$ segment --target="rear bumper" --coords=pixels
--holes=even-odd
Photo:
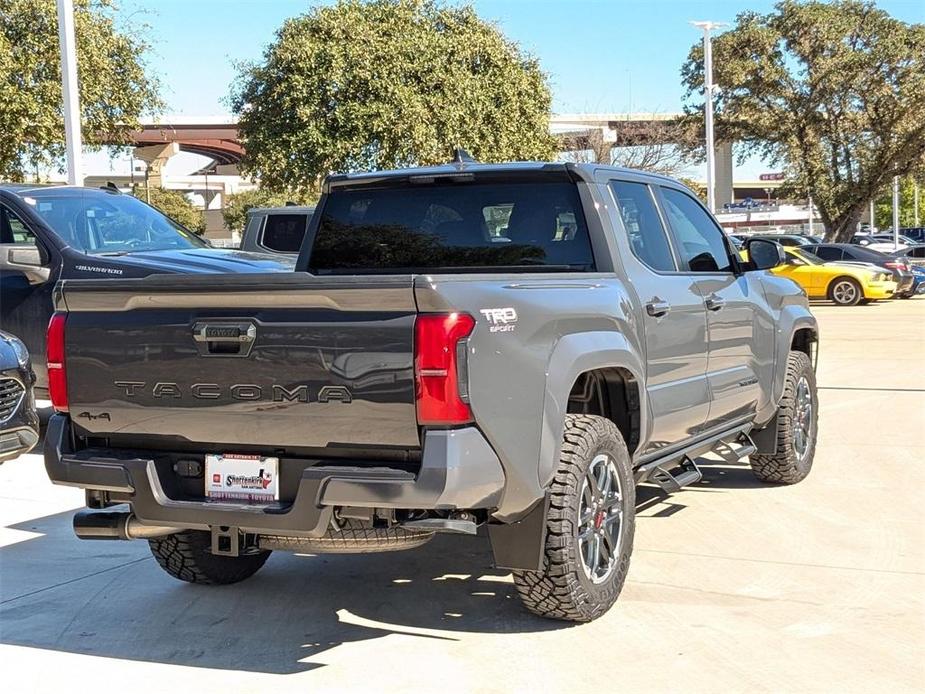
[[[54,415],[49,422],[44,449],[46,470],[53,483],[112,493],[113,501],[130,504],[135,515],[144,523],[188,529],[208,529],[212,526],[234,526],[246,532],[311,537],[320,537],[329,528],[334,507],[349,507],[391,509],[494,509],[500,501],[505,479],[497,457],[477,428],[427,431],[421,468],[417,474],[385,467],[308,466],[303,471],[293,503],[264,505],[170,499],[164,491],[153,459],[126,456],[119,450],[90,449],[74,452],[71,447],[70,422],[66,416]]]

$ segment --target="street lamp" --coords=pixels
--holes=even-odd
[[[726,26],[726,23],[707,21],[690,21],[691,25],[701,29],[703,33],[704,57],[704,86],[705,108],[707,196],[708,206],[711,212],[715,212],[715,161],[713,115],[713,101],[714,89],[712,71],[712,42],[711,31]]]

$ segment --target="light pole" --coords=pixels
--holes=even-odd
[[[913,199],[914,203],[914,226],[918,228],[920,226],[919,207],[919,186],[918,181],[914,181],[914,195]]]
[[[894,249],[898,244],[899,222],[899,176],[893,176],[892,199],[892,219],[893,235]]]
[[[714,90],[712,70],[712,42],[711,31],[723,27],[725,23],[706,21],[690,21],[691,25],[701,29],[703,33],[704,63],[704,84],[706,147],[707,201],[710,212],[715,212],[715,160],[713,110],[713,100]]]
[[[81,130],[74,23],[73,0],[57,0],[57,11],[61,65],[61,72],[68,183],[72,185],[83,185],[83,176],[81,152]]]

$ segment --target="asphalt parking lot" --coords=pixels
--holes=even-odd
[[[620,601],[605,617],[589,625],[575,626],[536,619],[521,608],[508,575],[491,567],[487,539],[442,538],[411,552],[366,556],[275,555],[255,578],[235,586],[212,588],[181,584],[160,571],[143,543],[78,542],[69,527],[72,510],[83,505],[81,491],[50,485],[37,454],[0,466],[0,688],[5,692],[64,692],[99,686],[124,691],[315,691],[319,690],[570,691],[604,687],[608,691],[730,690],[735,691],[920,691],[925,684],[925,460],[925,298],[848,308],[813,306],[822,326],[820,437],[814,470],[806,482],[790,488],[759,485],[746,466],[706,461],[704,482],[671,497],[642,492],[632,569]]]

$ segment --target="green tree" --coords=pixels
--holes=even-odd
[[[925,168],[925,24],[908,24],[891,17],[871,2],[840,0],[829,2],[784,0],[769,15],[749,11],[738,15],[734,28],[714,38],[714,78],[720,90],[715,99],[717,111],[717,138],[743,142],[745,154],[756,153],[787,170],[787,192],[813,197],[830,240],[846,241],[853,233],[866,205],[886,188],[891,178]],[[681,72],[689,99],[701,93],[703,85],[703,51],[700,43],[694,45]],[[702,103],[689,105],[689,113],[702,112]]]
[[[251,209],[257,207],[278,207],[289,203],[312,205],[317,199],[309,196],[293,195],[271,191],[265,188],[258,188],[253,190],[243,191],[239,193],[229,195],[224,202],[222,213],[224,225],[229,231],[243,232],[246,221],[247,212]]]
[[[64,133],[56,4],[53,0],[0,0],[0,104],[0,177],[17,180],[41,167],[60,166],[64,155]],[[75,30],[81,117],[84,143],[91,146],[102,144],[103,140],[122,142],[132,130],[137,129],[139,117],[161,108],[156,80],[145,74],[143,59],[149,46],[134,31],[119,31],[113,22],[117,6],[110,0],[74,0]]]
[[[915,181],[913,177],[908,176],[900,180],[900,188],[899,223],[900,227],[915,227]],[[882,230],[892,229],[893,212],[892,195],[892,186],[884,194],[877,198],[875,205],[875,226]],[[925,185],[919,182],[919,225],[925,218]]]
[[[331,6],[316,9],[284,23],[258,63],[242,65],[229,102],[239,118],[239,131],[246,147],[243,170],[258,175],[264,185],[277,190],[315,190],[322,176],[336,172],[443,163],[449,159],[454,146],[464,147],[480,160],[547,159],[554,155],[555,143],[548,130],[551,96],[539,64],[493,26],[479,18],[471,6],[444,6],[432,0],[340,0]]]
[[[136,186],[132,192],[134,196],[146,202],[191,231],[200,235],[204,233],[206,227],[203,212],[195,207],[182,192],[158,188],[147,189],[141,186]]]

